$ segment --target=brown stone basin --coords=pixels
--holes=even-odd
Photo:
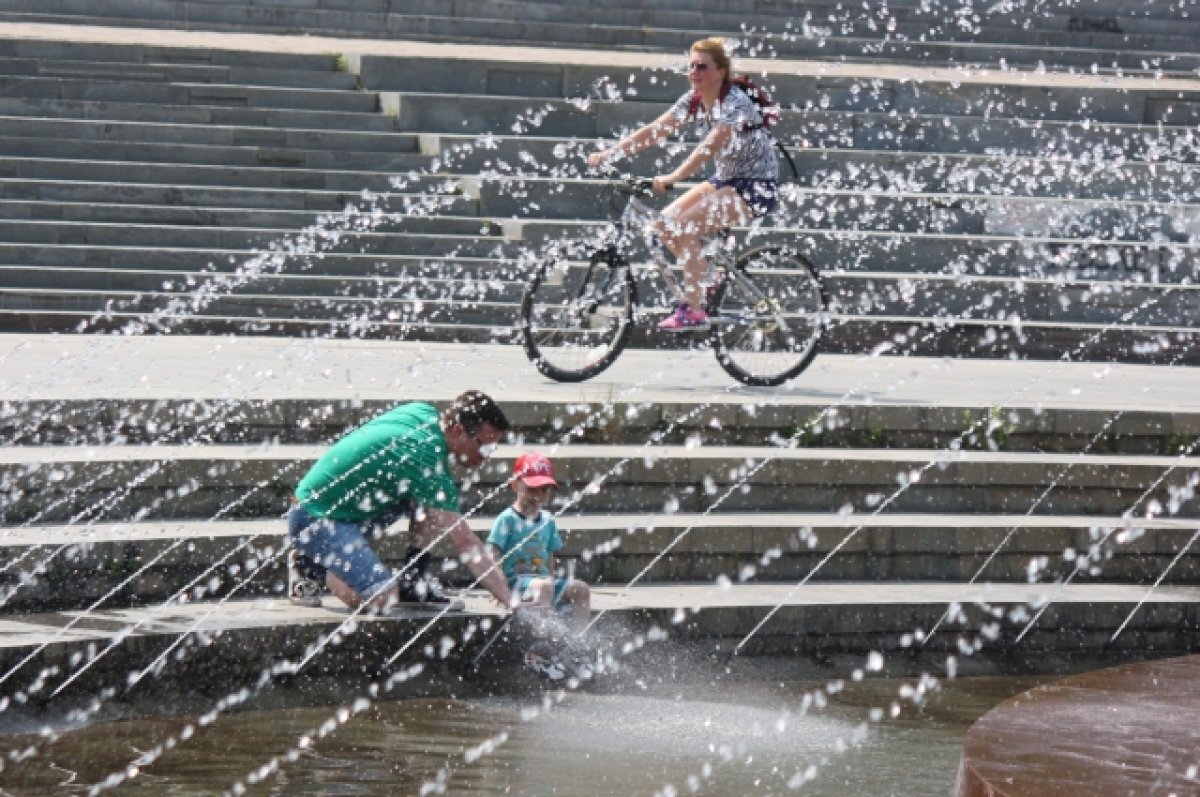
[[[1200,794],[1200,655],[1139,663],[1087,673],[1036,687],[1001,704],[973,724],[965,737],[955,792],[957,797],[1087,797]]]

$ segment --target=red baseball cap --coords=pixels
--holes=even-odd
[[[522,453],[514,463],[513,479],[520,479],[527,487],[539,487],[548,485],[559,486],[554,477],[553,465],[547,457],[537,453]]]

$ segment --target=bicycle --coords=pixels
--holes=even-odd
[[[521,304],[521,326],[525,353],[543,375],[560,382],[580,382],[598,375],[613,364],[629,342],[635,323],[646,315],[638,303],[638,275],[657,272],[676,301],[682,301],[683,293],[670,267],[665,249],[653,235],[653,226],[662,216],[640,200],[654,194],[649,180],[629,178],[613,182],[610,203],[616,213],[619,195],[629,199],[597,243],[557,244],[539,264],[525,290]],[[719,364],[733,378],[750,386],[777,386],[801,373],[814,360],[826,320],[826,296],[819,274],[809,261],[788,246],[770,245],[752,249],[735,258],[725,243],[727,230],[710,237],[703,250],[710,265],[706,307],[710,322],[707,334]],[[651,256],[649,263],[634,263],[629,256],[637,237],[646,237]],[[571,257],[580,246],[585,264]]]

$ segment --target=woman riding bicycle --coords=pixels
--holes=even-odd
[[[703,138],[690,155],[672,172],[652,178],[655,192],[662,193],[695,174],[709,161],[715,161],[714,176],[689,190],[665,209],[659,237],[684,270],[684,301],[659,326],[662,330],[677,332],[705,329],[710,324],[703,303],[702,281],[707,269],[700,250],[705,235],[749,221],[773,211],[778,202],[778,163],[759,106],[731,80],[731,61],[722,38],[708,38],[695,42],[690,49],[688,75],[691,89],[682,95],[666,113],[609,148],[590,154],[587,159],[590,168],[599,168],[621,155],[630,156],[676,133],[693,117]]]

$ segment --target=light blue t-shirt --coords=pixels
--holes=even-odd
[[[534,520],[526,518],[510,507],[497,517],[486,542],[496,547],[502,556],[511,553],[503,561],[502,568],[505,575],[510,581],[521,575],[550,576],[549,563],[550,555],[562,549],[563,543],[552,515],[542,510]]]

